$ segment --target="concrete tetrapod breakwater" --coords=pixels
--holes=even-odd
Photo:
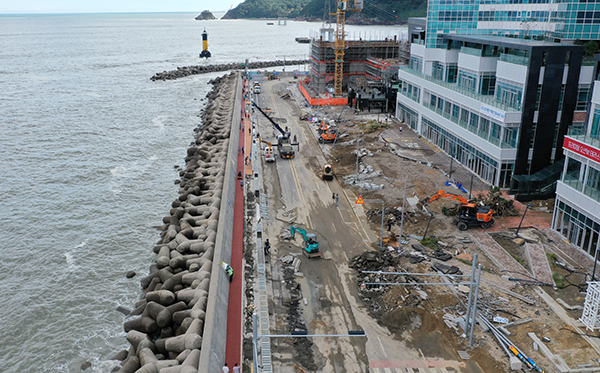
[[[202,114],[202,124],[195,129],[196,135],[195,140],[187,150],[185,169],[180,172],[180,195],[173,203],[169,215],[164,217],[161,238],[155,247],[156,263],[150,266],[150,274],[140,281],[145,294],[123,324],[130,347],[118,373],[188,373],[218,371],[208,367],[218,367],[224,361],[227,319],[227,302],[230,284],[221,266],[222,261],[229,261],[231,257],[231,237],[233,204],[228,202],[235,196],[237,157],[231,156],[236,154],[239,131],[232,131],[240,122],[241,102],[241,78],[235,73],[213,80],[214,87],[208,96],[209,102]]]
[[[241,70],[246,68],[251,69],[260,69],[278,66],[287,66],[300,65],[309,63],[309,60],[291,60],[287,61],[279,60],[274,61],[250,62],[245,66],[241,63],[236,63],[212,65],[201,65],[182,67],[177,67],[177,70],[168,71],[164,71],[160,73],[157,73],[150,78],[152,81],[161,80],[171,80],[192,75],[204,74],[207,73],[234,70]]]

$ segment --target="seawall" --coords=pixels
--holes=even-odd
[[[225,358],[229,281],[221,266],[222,261],[230,263],[233,220],[233,202],[235,197],[237,158],[236,154],[239,135],[237,129],[241,114],[242,80],[238,72],[214,79],[214,88],[208,95],[209,101],[201,116],[203,121],[195,130],[195,140],[187,150],[185,169],[180,172],[179,193],[168,215],[163,218],[161,238],[155,246],[156,260],[150,267],[150,274],[141,280],[143,296],[126,318],[124,328],[131,348],[122,354],[122,367],[117,371],[122,373],[145,372],[175,373],[218,372]]]
[[[250,62],[246,65],[240,63],[236,63],[213,65],[201,65],[182,67],[178,67],[174,70],[157,73],[150,78],[152,81],[161,80],[172,80],[188,76],[208,73],[235,70],[242,70],[246,68],[251,69],[261,69],[278,66],[286,66],[300,65],[309,63],[309,60],[290,60],[286,61],[282,60],[278,60],[274,61]]]

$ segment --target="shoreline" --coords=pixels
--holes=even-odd
[[[163,219],[160,239],[152,250],[157,254],[154,263],[150,265],[149,275],[140,280],[143,296],[132,312],[126,312],[124,327],[130,347],[116,354],[111,360],[121,360],[121,368],[117,371],[123,373],[164,371],[169,372],[198,372],[203,347],[211,351],[212,340],[221,338],[219,331],[211,330],[206,338],[205,329],[221,328],[213,314],[221,312],[223,293],[216,296],[216,292],[227,293],[229,282],[221,269],[221,261],[230,260],[231,248],[227,248],[227,239],[222,237],[231,229],[227,221],[231,212],[226,205],[232,191],[235,192],[235,169],[228,166],[236,131],[232,130],[239,120],[234,118],[240,108],[239,97],[240,79],[239,74],[232,73],[212,80],[213,88],[207,95],[209,102],[201,114],[201,122],[195,129],[194,141],[187,150],[186,164],[175,184],[179,186],[179,197],[172,202],[172,208]]]

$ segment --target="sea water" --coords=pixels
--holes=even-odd
[[[183,66],[251,61],[308,59],[310,45],[295,43],[295,37],[308,36],[322,24],[288,21],[285,26],[269,25],[263,20],[227,20],[195,21],[196,14],[182,13],[0,15],[0,277],[0,372],[80,372],[81,363],[89,361],[93,365],[86,372],[108,372],[119,363],[107,358],[128,346],[123,329],[124,315],[115,310],[120,306],[131,309],[141,294],[139,279],[146,274],[154,256],[152,248],[159,238],[158,227],[178,194],[176,166],[184,166],[184,158],[211,86],[208,81],[224,73],[191,76],[173,81],[149,81],[153,74]],[[374,38],[399,34],[399,27],[346,26],[350,34]],[[202,44],[201,33],[206,27],[212,59],[198,59]],[[124,274],[132,269],[139,275],[128,280]]]

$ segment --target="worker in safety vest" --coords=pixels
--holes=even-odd
[[[232,267],[228,264],[224,262],[222,262],[222,266],[224,270],[225,271],[229,278],[229,281],[231,284],[233,276],[233,271]]]

